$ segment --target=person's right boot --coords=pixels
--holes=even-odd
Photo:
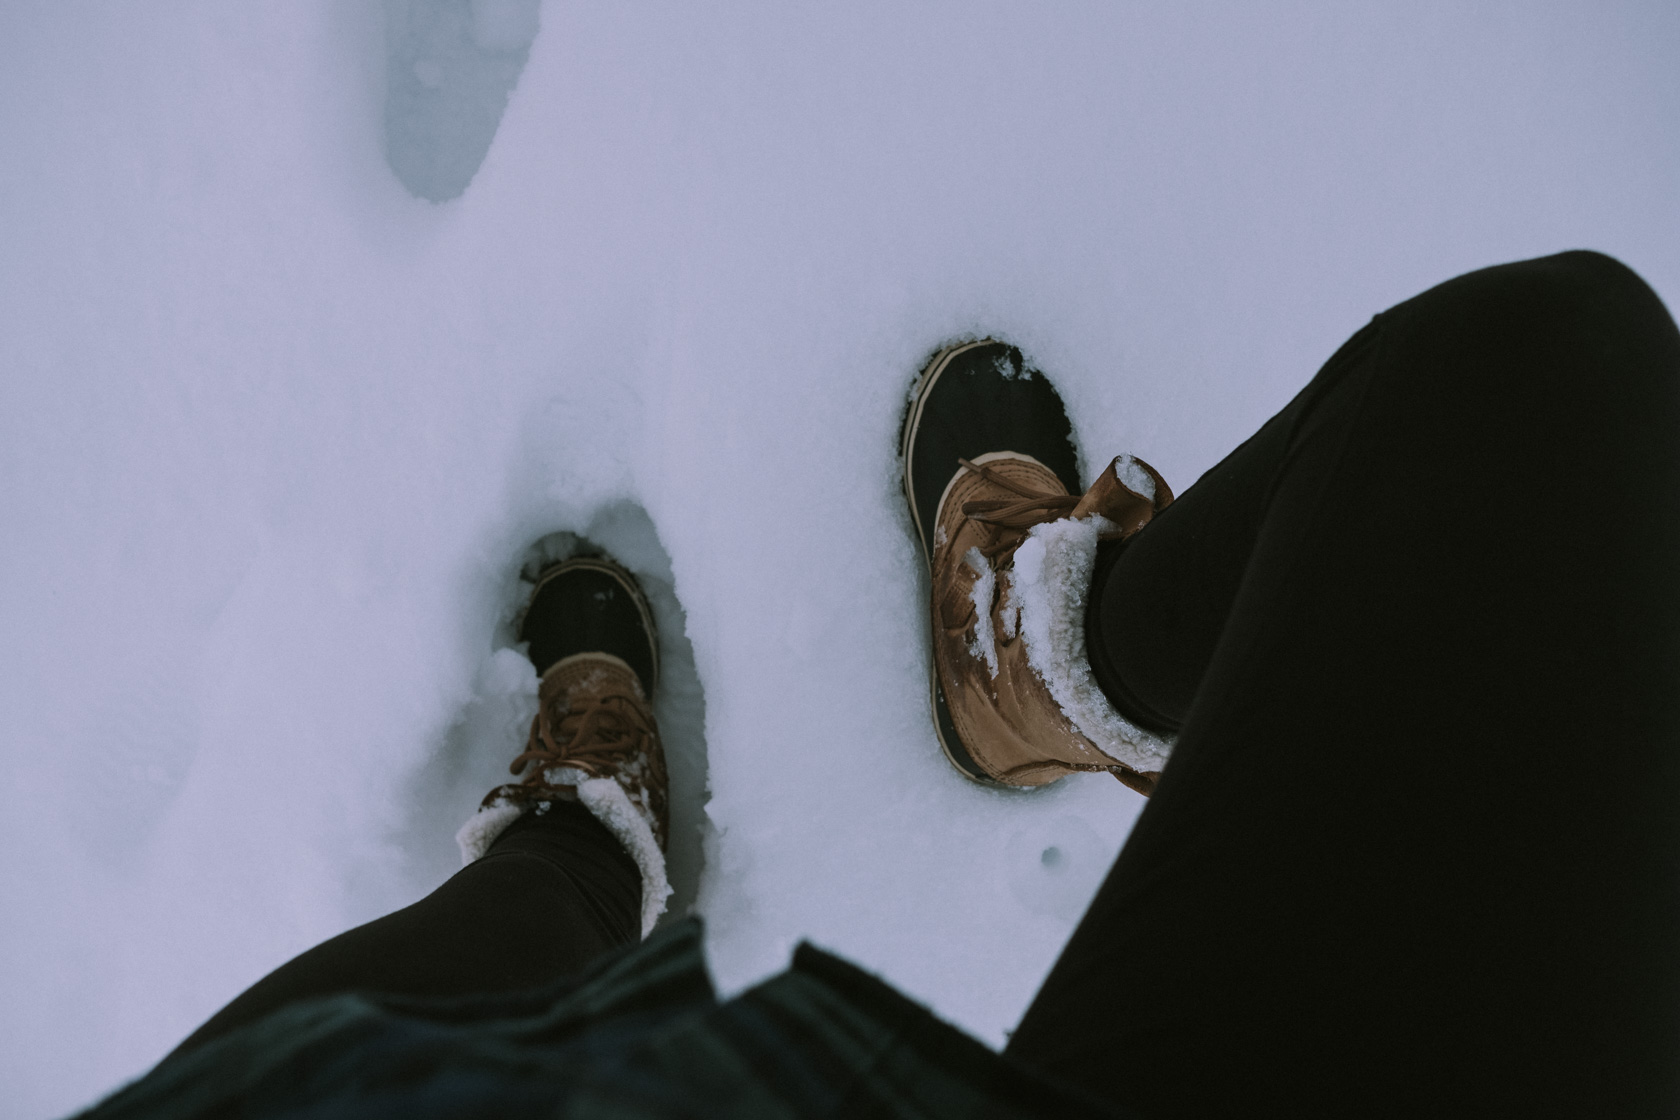
[[[903,430],[904,483],[913,521],[931,572],[934,724],[945,756],[966,777],[987,784],[1036,787],[1074,772],[1107,771],[1138,792],[1149,794],[1172,744],[1132,723],[1113,708],[1092,677],[1084,645],[1085,604],[1099,540],[1128,538],[1172,501],[1171,489],[1152,467],[1126,455],[1112,461],[1081,497],[1070,425],[1058,394],[1042,375],[1025,367],[1018,349],[989,339],[943,348],[925,367],[915,389]]]

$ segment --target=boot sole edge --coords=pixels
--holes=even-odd
[[[906,408],[900,434],[901,480],[915,535],[922,554],[925,568],[931,577],[931,547],[915,500],[911,448],[925,405],[940,377],[961,354],[978,347],[999,344],[999,340],[989,338],[954,344],[936,350],[919,372]],[[939,714],[949,708],[945,703],[937,668],[929,657],[930,702],[936,740],[948,763],[967,781],[989,789],[1008,790],[1035,788],[1002,782],[986,773],[952,728],[949,736]]]
[[[911,446],[919,426],[923,410],[935,384],[957,356],[978,347],[1000,344],[998,339],[986,338],[977,341],[954,344],[936,351],[928,360],[919,373],[906,409],[900,435],[900,456],[903,467],[901,474],[903,488],[918,541],[921,546],[925,564],[931,569],[931,549],[915,499]]]

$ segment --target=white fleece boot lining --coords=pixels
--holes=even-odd
[[[502,801],[482,807],[460,827],[456,835],[456,841],[461,851],[463,867],[484,856],[494,841],[509,825],[526,811],[526,807]]]
[[[609,778],[591,778],[573,767],[550,769],[545,776],[551,784],[576,786],[579,802],[618,839],[637,866],[642,880],[641,937],[646,938],[663,912],[672,890],[666,875],[666,862],[643,810],[635,805],[617,782]],[[456,837],[464,867],[485,855],[494,841],[527,808],[500,801],[475,813],[459,830]]]
[[[1029,662],[1074,727],[1104,752],[1141,773],[1162,770],[1173,743],[1132,724],[1114,709],[1093,678],[1087,656],[1084,626],[1086,599],[1093,573],[1099,534],[1113,525],[1098,516],[1079,520],[1063,519],[1037,525],[1017,548],[1012,562],[1011,605],[1019,609],[1019,626]]]

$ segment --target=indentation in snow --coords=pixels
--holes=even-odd
[[[461,196],[477,173],[496,134],[511,93],[517,83],[538,30],[540,0],[385,0],[387,75],[385,111],[385,152],[390,168],[409,191],[420,198],[439,203]]]
[[[1064,814],[1033,822],[1012,834],[1006,849],[1006,877],[1011,895],[1028,911],[1066,921],[1076,919],[1088,905],[1113,860],[1114,851],[1082,816]]]
[[[539,29],[541,0],[470,0],[472,37],[476,45],[485,50],[511,52],[528,50]]]

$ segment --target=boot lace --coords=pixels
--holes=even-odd
[[[1039,524],[1066,516],[1078,505],[1081,496],[1059,491],[1039,490],[1009,479],[987,467],[959,458],[959,464],[992,484],[1018,495],[1016,499],[984,499],[965,502],[962,507],[963,516],[987,526],[987,539],[980,547],[982,554],[994,562],[1019,544],[1026,531]]]
[[[569,766],[592,778],[624,776],[634,781],[650,799],[665,788],[666,777],[661,752],[652,748],[658,734],[644,706],[629,694],[609,693],[567,711],[555,725],[550,722],[545,704],[534,718],[524,752],[515,758],[508,769],[517,776],[524,772],[520,782],[496,787],[482,801],[486,807],[497,801],[527,803],[550,801],[575,793],[576,785],[551,783],[547,777],[549,770]]]
[[[1015,494],[1016,498],[979,499],[965,502],[961,508],[964,516],[986,527],[985,540],[977,546],[983,557],[995,571],[1003,566],[1033,526],[1065,516],[1077,506],[1081,497],[1060,491],[1040,490],[1007,478],[989,468],[958,457],[959,464],[992,484]],[[941,619],[945,629],[952,635],[964,635],[973,640],[971,630],[978,622],[978,612],[972,600],[963,599],[960,617]],[[1013,633],[1006,633],[995,640],[1009,641]],[[1001,588],[993,588],[993,607]]]

